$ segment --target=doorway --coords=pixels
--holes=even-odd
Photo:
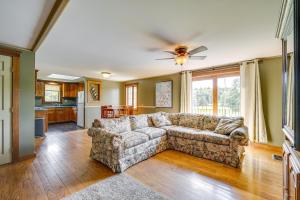
[[[12,58],[13,57],[0,55],[0,165],[4,164],[9,163],[12,161]]]

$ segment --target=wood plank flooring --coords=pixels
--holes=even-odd
[[[198,158],[175,151],[166,151],[136,165],[128,169],[125,173],[148,186],[153,190],[158,192],[172,199],[182,200],[219,199],[282,199],[282,178],[281,161],[275,161],[271,159],[272,153],[280,154],[269,149],[265,149],[256,147],[247,147],[246,151],[246,155],[241,169],[236,169],[214,162]],[[37,154],[36,158],[17,163],[0,166],[0,199],[6,200],[15,199],[25,200],[38,199],[58,199],[80,190],[98,181],[114,175],[111,170],[98,162],[94,161],[89,158],[89,153],[92,139],[88,137],[85,130],[79,130],[70,132],[55,132],[49,133],[45,139],[38,139],[36,147]]]

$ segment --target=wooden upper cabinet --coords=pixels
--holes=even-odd
[[[78,88],[78,84],[76,83],[63,83],[62,86],[62,97],[73,97],[71,98],[77,97]]]
[[[69,97],[69,87],[70,89],[69,83],[62,83],[62,97]]]
[[[84,83],[79,83],[78,86],[78,91],[84,91]]]
[[[69,97],[77,97],[78,89],[78,84],[76,83],[70,83],[69,86]]]
[[[44,95],[44,89],[45,85],[44,87],[44,82],[38,80],[36,81],[35,96],[39,97],[43,97]]]

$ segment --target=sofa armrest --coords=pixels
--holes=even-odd
[[[92,137],[92,143],[99,142],[105,145],[110,149],[119,149],[121,145],[122,136],[120,134],[112,132],[102,128],[95,128],[93,127],[88,129],[88,135]]]
[[[248,144],[249,137],[248,136],[248,128],[244,126],[242,127],[240,127],[232,131],[229,136],[231,140],[238,144],[239,145],[243,146],[247,146]]]

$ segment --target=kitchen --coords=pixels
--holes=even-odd
[[[48,78],[53,78],[49,80],[42,80],[37,78],[38,71],[36,71],[35,103],[35,132],[36,136],[44,136],[44,133],[48,132],[52,132],[69,131],[76,130],[84,127],[84,83],[79,77],[65,76],[54,74]]]

